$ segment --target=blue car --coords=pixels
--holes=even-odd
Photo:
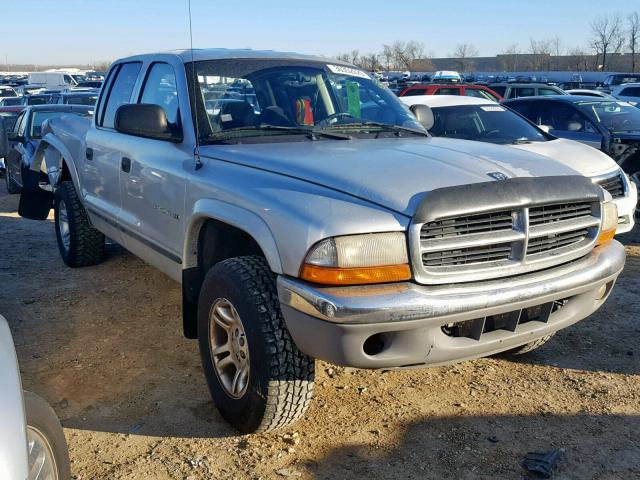
[[[93,110],[93,106],[77,105],[58,105],[48,104],[31,106],[22,111],[16,121],[12,131],[8,134],[9,146],[9,151],[5,159],[6,169],[5,179],[8,192],[14,194],[20,193],[23,187],[23,179],[22,174],[31,164],[31,159],[41,138],[42,124],[47,120],[64,115],[89,115]]]
[[[636,184],[640,186],[640,109],[620,100],[586,96],[562,95],[563,96],[521,98],[504,101],[504,105],[517,112],[557,137],[578,141],[598,149],[612,157],[631,178]]]

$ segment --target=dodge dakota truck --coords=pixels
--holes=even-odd
[[[379,369],[440,365],[503,352],[524,353],[538,347],[559,330],[587,317],[604,303],[625,263],[624,248],[614,238],[618,213],[609,193],[568,167],[537,154],[489,144],[430,137],[426,131],[434,120],[430,110],[417,108],[413,114],[369,74],[347,63],[291,53],[208,49],[133,56],[116,61],[109,70],[92,119],[65,116],[46,122],[20,198],[20,215],[41,220],[54,208],[56,237],[62,258],[69,267],[93,266],[102,260],[107,236],[182,284],[184,334],[198,339],[204,371],[213,400],[223,416],[241,432],[266,431],[285,426],[302,416],[312,399],[315,358],[352,367]]]

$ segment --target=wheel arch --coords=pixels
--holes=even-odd
[[[183,325],[184,333],[187,338],[197,338],[197,302],[204,277],[210,267],[227,258],[249,255],[259,255],[265,258],[271,270],[275,273],[282,273],[281,261],[275,240],[266,222],[256,214],[246,209],[220,201],[211,199],[204,199],[196,202],[186,229],[183,256],[182,288],[183,292]]]
[[[71,159],[73,158],[67,147],[54,135],[50,133],[45,135],[39,143],[31,163],[30,170],[36,172],[46,172],[47,177],[52,188],[55,188],[61,181],[70,180],[72,181],[77,191],[79,191],[79,182],[78,173],[74,163]]]

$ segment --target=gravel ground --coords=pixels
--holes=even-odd
[[[606,305],[588,319],[559,333],[548,345],[518,360],[488,358],[447,367],[409,371],[375,372],[340,368],[318,362],[316,400],[304,419],[285,431],[241,437],[226,425],[212,405],[199,363],[197,344],[181,337],[180,286],[117,246],[109,247],[107,260],[99,266],[73,270],[65,267],[57,252],[52,221],[34,222],[17,217],[17,196],[8,196],[0,186],[0,235],[2,239],[0,311],[10,322],[19,358],[24,387],[40,394],[53,405],[66,431],[75,479],[286,479],[341,479],[345,478],[390,479],[513,479],[526,478],[520,463],[528,451],[564,450],[554,479],[640,479],[640,337],[639,312],[640,233],[625,235],[628,257],[626,268]]]

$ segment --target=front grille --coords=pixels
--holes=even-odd
[[[529,223],[531,226],[554,222],[579,218],[590,215],[592,208],[590,203],[568,203],[564,204],[548,205],[545,206],[533,207],[529,209]]]
[[[473,233],[482,233],[499,231],[512,229],[513,222],[513,218],[510,211],[496,212],[459,217],[425,224],[421,230],[420,236],[421,240],[425,240],[455,236]]]
[[[462,265],[508,259],[512,248],[511,243],[502,243],[483,247],[471,247],[423,254],[423,265],[428,266]]]
[[[580,229],[542,237],[530,239],[527,248],[527,255],[531,255],[578,243],[584,240],[587,236],[589,232],[588,229]]]
[[[586,202],[569,202],[504,209],[498,211],[457,216],[424,223],[419,228],[419,271],[416,278],[423,283],[447,283],[503,276],[555,265],[587,253],[595,242],[600,222],[600,202]]]
[[[624,197],[625,193],[624,188],[624,183],[622,178],[620,174],[597,181],[596,183],[601,186],[604,190],[608,191],[614,199],[617,198]]]

